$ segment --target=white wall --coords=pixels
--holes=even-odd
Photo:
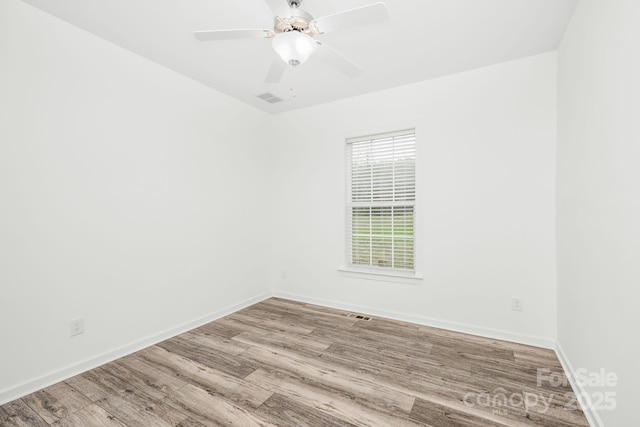
[[[38,386],[123,352],[206,317],[216,315],[269,291],[269,261],[263,254],[271,249],[264,222],[268,220],[266,182],[268,148],[263,139],[269,116],[112,45],[15,0],[1,0],[0,9],[0,404]],[[70,339],[69,320],[84,315],[86,334]]]
[[[558,336],[561,352],[573,368],[597,372],[601,369],[617,374],[619,380],[616,388],[587,387],[586,391],[597,401],[597,393],[616,392],[616,411],[600,410],[597,415],[607,427],[637,425],[636,386],[640,383],[638,330],[640,319],[638,307],[640,276],[640,51],[640,2],[633,0],[596,1],[581,0],[559,50],[558,211],[557,218],[558,250]]]
[[[437,325],[553,347],[556,328],[555,243],[556,55],[549,53],[512,62],[275,116],[279,134],[275,139],[275,178],[274,218],[273,287],[282,295]],[[364,135],[374,132],[402,129],[409,125],[417,125],[421,195],[417,237],[422,243],[422,254],[418,262],[425,279],[419,285],[374,281],[345,277],[338,272],[344,240],[340,230],[345,176],[343,161],[345,136]],[[511,296],[524,298],[524,313],[511,311]]]

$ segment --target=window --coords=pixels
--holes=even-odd
[[[404,131],[347,139],[346,146],[347,181],[346,244],[347,264],[351,267],[361,267],[399,270],[407,272],[414,270],[415,247],[414,243],[415,221],[415,129]]]

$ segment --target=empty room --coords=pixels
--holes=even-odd
[[[640,1],[629,0],[0,0],[0,426],[476,426],[625,427],[638,425],[630,389],[639,380],[640,265]]]

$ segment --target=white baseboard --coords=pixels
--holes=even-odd
[[[267,293],[252,298],[170,329],[96,356],[23,383],[0,391],[0,405],[7,403],[82,373],[160,342],[230,314],[271,297],[271,293]]]
[[[452,331],[523,344],[554,350],[556,347],[556,341],[551,339],[525,335],[515,334],[510,332],[446,321],[426,317],[393,312],[361,306],[346,304],[335,301],[306,297],[279,291],[274,291],[273,296],[296,301],[350,311],[355,311],[362,314],[384,317],[391,319],[413,323]]]
[[[567,356],[559,342],[556,342],[556,353],[565,373],[566,373],[574,394],[579,395],[588,395],[586,391],[581,384],[575,382],[576,375],[576,371]],[[603,423],[596,411],[592,408],[583,406],[581,408],[591,427],[604,427]]]

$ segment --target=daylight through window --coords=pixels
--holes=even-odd
[[[415,130],[411,130],[347,139],[346,149],[347,165],[347,251],[348,265],[356,267],[371,267],[404,270],[414,270],[415,166]]]

